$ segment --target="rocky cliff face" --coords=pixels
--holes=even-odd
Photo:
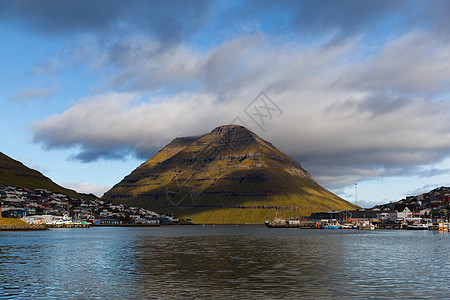
[[[104,195],[104,199],[143,207],[155,211],[171,213],[184,218],[189,218],[198,223],[261,223],[266,219],[272,219],[276,214],[293,217],[331,209],[353,209],[355,206],[333,194],[318,184],[298,163],[258,136],[244,127],[236,125],[226,125],[217,128],[204,136],[180,138],[175,139],[149,160],[145,162]]]

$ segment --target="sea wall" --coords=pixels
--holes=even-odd
[[[43,230],[47,230],[47,226],[43,225],[0,225],[0,231],[22,231]]]

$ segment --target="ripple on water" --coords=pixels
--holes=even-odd
[[[94,299],[117,298],[256,298],[322,298],[336,299],[353,298],[376,299],[390,297],[402,299],[417,298],[446,298],[450,292],[447,284],[450,255],[447,250],[450,242],[450,237],[433,232],[379,231],[372,232],[268,229],[261,226],[175,226],[155,228],[98,228],[19,233],[0,233],[0,298],[85,298]]]

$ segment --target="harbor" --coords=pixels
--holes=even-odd
[[[338,211],[322,213],[314,213],[309,216],[301,217],[300,219],[294,218],[286,218],[275,216],[273,220],[266,220],[264,223],[267,228],[287,228],[310,229],[348,229],[371,230],[435,230],[449,233],[450,227],[448,219],[442,218],[431,219],[433,218],[408,217],[392,220],[382,218],[382,213],[371,210],[361,210],[357,211]]]
[[[448,299],[448,290],[446,271],[450,266],[450,255],[447,250],[450,242],[450,234],[436,231],[382,230],[369,231],[359,230],[319,230],[269,229],[261,225],[207,225],[203,226],[163,226],[150,230],[134,227],[93,227],[83,230],[75,229],[32,231],[0,232],[0,269],[6,281],[0,291],[0,298],[86,299],[86,290],[92,298],[107,299],[172,299],[176,298],[203,299],[225,298],[240,299],[386,299],[388,290],[397,299]],[[428,282],[417,280],[417,275],[429,278]],[[412,262],[416,271],[411,270]]]
[[[266,221],[265,226],[269,228],[287,228],[310,229],[348,229],[371,230],[435,230],[449,232],[449,227],[448,223],[409,224],[405,223],[400,224],[400,223],[395,224],[383,223],[378,224],[366,223],[349,223],[341,224],[337,222],[335,223],[321,222],[294,220],[283,220],[277,221]]]

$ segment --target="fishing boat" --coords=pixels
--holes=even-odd
[[[407,225],[406,229],[409,230],[428,230],[430,225],[431,224],[419,223],[415,223]]]
[[[341,229],[355,229],[357,228],[355,224],[353,223],[346,223],[342,225],[341,224]]]
[[[340,225],[339,223],[333,223],[335,224],[329,223],[327,223],[321,226],[323,227],[320,228],[325,229],[339,229]]]
[[[333,223],[328,223],[328,220],[326,223],[322,224],[321,228],[324,229],[339,229],[341,225],[336,220],[333,224],[334,219],[333,221],[333,213],[331,210],[331,220],[329,220]]]

